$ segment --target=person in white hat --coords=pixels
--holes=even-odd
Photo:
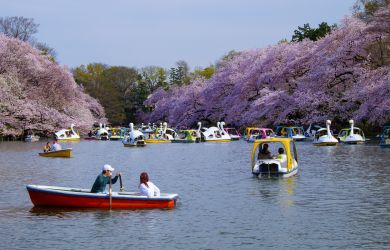
[[[91,192],[92,193],[104,193],[106,189],[106,185],[109,184],[110,177],[112,176],[112,172],[115,170],[108,164],[106,164],[103,166],[102,173],[98,175],[92,187]],[[119,171],[113,179],[112,177],[112,184],[114,184],[117,182],[118,178],[121,174]]]

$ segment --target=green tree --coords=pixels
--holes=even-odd
[[[333,30],[337,28],[335,24],[331,26],[329,26],[326,22],[322,22],[319,26],[318,28],[311,28],[309,24],[304,24],[304,26],[302,27],[298,26],[298,29],[295,30],[291,41],[294,42],[299,42],[305,39],[309,39],[313,41],[316,41],[324,37]]]
[[[140,72],[141,79],[140,81],[144,84],[143,88],[144,88],[151,93],[152,92],[157,89],[157,88],[162,87],[166,89],[169,86],[166,80],[167,76],[166,75],[166,70],[161,67],[153,66],[149,66],[141,69]]]
[[[140,77],[137,70],[133,68],[121,67],[116,66],[112,67],[109,67],[102,64],[95,63],[86,66],[82,65],[73,70],[74,77],[77,83],[83,86],[86,92],[100,101],[100,102],[105,109],[109,122],[114,125],[126,125],[131,121],[136,123],[136,109],[138,108],[137,103],[144,101],[142,100],[138,100],[139,97],[137,96]],[[143,95],[141,98],[145,98]]]
[[[106,108],[107,117],[112,124],[119,125],[126,125],[130,122],[136,122],[135,109],[133,99],[136,91],[137,86],[137,82],[139,79],[139,75],[136,69],[132,68],[114,66],[108,68],[103,71],[103,81],[105,91],[107,95],[104,97],[107,99],[107,103],[111,103]]]
[[[171,69],[170,67],[169,74],[169,83],[172,85],[181,85],[180,70],[180,69],[172,67]]]
[[[215,71],[215,66],[211,66],[213,65],[210,66],[203,69],[201,68],[193,70],[195,71],[192,73],[193,77],[193,78],[200,77],[198,76],[203,77],[207,79],[209,79],[214,75]]]
[[[169,83],[172,85],[180,85],[189,84],[191,80],[188,64],[183,60],[179,60],[181,61],[176,62],[176,66],[175,68],[171,68],[169,72]]]

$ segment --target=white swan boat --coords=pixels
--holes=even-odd
[[[204,139],[205,142],[229,142],[231,141],[231,137],[229,135],[223,128],[223,127],[225,123],[223,122],[218,122],[217,125],[217,127],[211,127],[206,130],[203,132],[202,132]]]
[[[354,122],[353,120],[349,120],[349,122],[351,126],[350,128],[346,128],[341,130],[338,136],[338,138],[340,141],[340,142],[348,144],[360,144],[365,142],[366,141],[364,133],[360,128],[356,127],[354,127]]]
[[[133,123],[130,123],[129,125],[130,129],[129,133],[126,135],[122,141],[122,142],[125,147],[144,146],[146,145],[144,134],[138,130],[135,130],[134,127]]]
[[[70,129],[62,129],[55,133],[56,139],[60,142],[78,141],[80,141],[80,136],[78,135],[74,129],[74,124],[71,124]]]
[[[167,128],[167,123],[165,122],[162,124],[160,124],[160,128],[154,129],[156,130],[152,133],[149,133],[148,138],[144,141],[147,143],[169,143],[176,137],[176,133],[173,129]]]
[[[35,142],[39,141],[40,137],[41,136],[35,135],[27,135],[25,138],[25,142]]]
[[[97,130],[96,135],[96,140],[109,140],[109,134],[108,130],[105,125],[99,124],[100,128]]]
[[[326,130],[325,128],[321,128],[317,130],[314,134],[313,144],[317,146],[335,146],[338,144],[338,140],[333,136],[330,130],[331,121],[327,119],[326,124]]]

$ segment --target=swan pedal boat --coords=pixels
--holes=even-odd
[[[54,151],[45,152],[39,153],[40,156],[47,157],[59,157],[70,158],[72,155],[72,148],[68,148],[66,149]]]
[[[25,139],[25,142],[38,142],[40,138],[40,136],[34,135],[27,135]]]
[[[27,185],[27,189],[31,200],[34,206],[72,208],[87,208],[110,209],[110,198],[108,193],[91,193],[89,189],[62,187],[36,185]],[[163,193],[158,197],[151,197],[143,196],[136,192],[112,192],[112,209],[139,209],[162,208],[171,208],[175,207],[178,198],[178,194],[173,194]]]
[[[354,120],[349,120],[350,128],[345,128],[341,130],[340,131],[338,137],[339,141],[346,144],[362,144],[366,141],[364,133],[360,128],[354,126]]]
[[[330,128],[331,122],[332,121],[328,120],[326,122],[326,130],[325,128],[321,128],[314,132],[313,143],[316,146],[334,146],[338,145],[339,141],[333,136],[331,131]]]
[[[76,132],[74,129],[74,124],[71,124],[71,125],[70,129],[62,129],[54,134],[56,135],[55,136],[59,143],[60,142],[76,142],[80,141],[80,136]]]
[[[217,127],[211,127],[201,133],[204,135],[202,137],[205,142],[230,142],[232,141],[230,136],[229,135],[224,129],[225,122],[217,122]]]
[[[122,142],[125,147],[135,147],[139,146],[141,147],[146,146],[145,137],[143,133],[138,130],[135,130],[134,128],[134,124],[132,123],[129,124],[130,129],[128,134],[126,135],[122,141]]]
[[[160,124],[160,128],[156,128],[154,132],[153,133],[149,133],[149,138],[144,140],[147,143],[171,143],[171,139],[172,140],[176,137],[176,133],[174,130],[167,127],[169,125],[165,122],[162,124]]]

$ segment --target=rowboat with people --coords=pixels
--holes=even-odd
[[[298,170],[298,159],[296,147],[293,138],[270,138],[264,139],[256,140],[253,145],[251,155],[252,171],[253,175],[260,177],[281,177],[286,178],[297,174]]]
[[[141,209],[164,208],[172,208],[176,206],[176,202],[178,198],[178,194],[161,193],[160,196],[152,197],[143,196],[136,192],[127,192],[123,191],[108,193],[91,193],[90,189],[75,188],[51,186],[33,185],[27,185],[27,189],[32,203],[38,207],[50,207],[73,208],[121,209]]]
[[[53,151],[51,151],[39,153],[40,156],[47,157],[57,157],[70,158],[72,155],[72,148],[68,148],[66,149],[59,150]]]

